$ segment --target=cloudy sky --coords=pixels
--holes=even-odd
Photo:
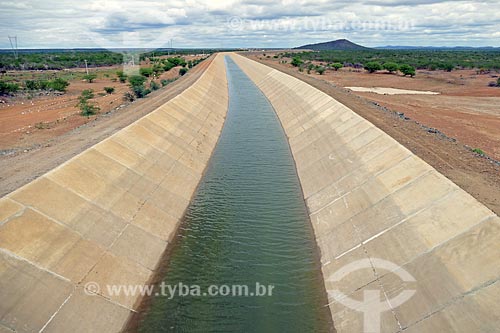
[[[8,36],[17,36],[19,48],[41,48],[106,47],[168,47],[171,40],[174,47],[292,47],[310,43],[346,38],[367,46],[397,45],[468,46],[500,46],[500,0],[469,1],[465,0],[444,1],[436,0],[303,0],[296,1],[286,0],[140,0],[64,0],[0,0],[0,48],[10,48]]]

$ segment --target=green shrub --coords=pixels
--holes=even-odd
[[[87,102],[87,103],[80,104],[81,115],[89,117],[89,116],[94,115],[100,110],[100,108],[94,104],[91,104]]]
[[[481,155],[485,155],[484,151],[481,150],[483,149],[476,148],[472,150],[474,153]]]
[[[187,69],[183,67],[183,69],[182,67],[179,71],[179,75],[182,76],[186,74],[188,70]]]
[[[97,78],[97,74],[93,73],[88,73],[90,74],[87,74],[83,76],[84,80],[85,80],[89,83],[91,83]]]
[[[497,81],[497,86],[500,87],[500,78],[498,78]]]
[[[137,98],[142,98],[144,97],[151,92],[150,90],[145,88],[144,85],[145,80],[146,82],[146,77],[139,75],[133,75],[128,78],[131,88],[134,94]]]
[[[338,63],[334,63],[330,66],[336,71],[337,71],[343,67],[343,64],[336,62]]]
[[[399,67],[399,65],[395,63],[391,62],[388,62],[383,65],[383,68],[391,73],[398,71]]]
[[[450,63],[446,63],[441,66],[442,69],[448,72],[450,72],[456,67],[452,64]]]
[[[402,64],[399,69],[403,74],[405,76],[407,76],[408,75],[412,77],[416,75],[416,72],[414,67],[407,64]]]
[[[174,64],[170,62],[166,62],[163,66],[164,71],[168,71],[176,66]]]
[[[321,75],[323,75],[324,71],[325,73],[325,68],[321,66],[320,66],[316,68],[316,72]]]
[[[56,91],[65,92],[70,83],[67,81],[61,78],[57,78],[53,80],[48,82],[48,88]]]
[[[128,77],[128,80],[131,86],[136,86],[143,85],[146,80],[147,79],[143,76],[139,75],[135,75]]]
[[[297,67],[299,67],[303,62],[301,58],[299,57],[293,57],[292,61],[291,62],[292,66]]]
[[[25,89],[28,90],[35,90],[39,89],[38,86],[37,81],[33,80],[28,80],[26,81],[25,82]]]
[[[50,86],[50,81],[44,80],[38,80],[40,81],[36,81],[37,87],[37,89],[42,90],[47,90],[51,89]]]
[[[24,82],[25,89],[28,90],[50,90],[50,89],[64,92],[69,84],[69,82],[60,78],[58,78],[51,81],[43,80],[28,80]]]
[[[137,86],[133,86],[131,87],[134,94],[137,98],[143,98],[148,95],[151,91],[151,90],[145,88],[144,85],[139,85]]]
[[[115,88],[113,87],[104,87],[104,91],[108,94],[112,94],[115,90]]]
[[[380,63],[376,62],[369,62],[365,64],[364,69],[366,69],[369,73],[373,73],[377,71],[382,69],[382,67]]]
[[[140,68],[140,75],[144,76],[145,77],[150,77],[153,73],[153,68],[149,67],[145,67],[147,68]]]
[[[165,71],[163,67],[161,65],[157,64],[155,64],[152,69],[154,74],[154,75],[158,76]]]
[[[186,62],[183,58],[179,57],[172,57],[174,58],[169,58],[166,60],[175,66],[173,67],[180,66],[186,66]]]
[[[87,89],[82,91],[81,96],[79,96],[79,100],[80,102],[88,100],[94,98],[94,91],[91,89]]]
[[[3,81],[0,81],[0,95],[5,95],[12,94],[18,91],[20,87],[19,86],[19,85],[15,83],[11,83]]]
[[[80,108],[81,112],[80,114],[83,116],[89,116],[94,115],[101,109],[96,105],[95,104],[88,101],[93,98],[94,98],[94,93],[92,89],[86,89],[88,90],[83,90],[81,94],[78,99],[79,101],[77,105]]]

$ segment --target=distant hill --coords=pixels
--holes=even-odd
[[[348,40],[344,39],[340,39],[338,40],[332,41],[314,44],[309,44],[294,48],[297,49],[305,49],[321,51],[326,50],[368,50],[369,48],[356,44]]]

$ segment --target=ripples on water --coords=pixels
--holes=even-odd
[[[261,297],[176,297],[169,300],[165,297],[156,297],[139,330],[143,332],[316,332],[329,331],[329,322],[315,250],[315,245],[294,164],[285,136],[273,109],[263,94],[230,58],[226,57],[230,98],[229,112],[220,138],[204,177],[188,210],[169,260],[166,275],[163,280],[168,284],[200,285],[203,289],[214,284],[247,284],[251,292],[257,281],[262,285],[274,285],[273,295]]]

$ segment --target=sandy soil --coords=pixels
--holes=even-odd
[[[500,159],[500,89],[488,87],[488,82],[496,80],[490,74],[478,74],[471,70],[456,71],[449,73],[441,71],[431,72],[418,72],[417,77],[412,78],[386,74],[369,74],[363,71],[327,71],[324,75],[302,72],[288,64],[281,64],[278,59],[262,57],[262,53],[247,53],[246,56],[301,79],[328,94],[380,128],[488,207],[500,216],[500,164],[492,159],[473,153],[469,147],[480,148],[494,158]],[[382,95],[366,92],[356,92],[343,88],[347,86],[386,87],[440,92],[440,95]]]
[[[0,197],[11,192],[52,169],[79,153],[106,138],[162,105],[195,82],[212,61],[212,57],[189,70],[187,74],[143,99],[127,104],[122,101],[123,92],[127,90],[126,84],[121,84],[117,82],[110,83],[103,79],[91,84],[84,82],[74,82],[69,86],[68,93],[62,96],[47,96],[37,97],[32,100],[33,106],[28,100],[15,99],[12,107],[10,99],[7,104],[0,104],[4,108],[0,110],[0,145],[3,150],[0,156]],[[76,107],[76,99],[83,89],[93,88],[96,93],[102,90],[104,86],[116,86],[116,92],[107,96],[95,96],[102,111],[98,115],[89,118],[80,116]],[[164,74],[158,79],[168,79],[178,76],[178,69],[174,69]],[[37,123],[44,123],[47,128],[36,128]]]

